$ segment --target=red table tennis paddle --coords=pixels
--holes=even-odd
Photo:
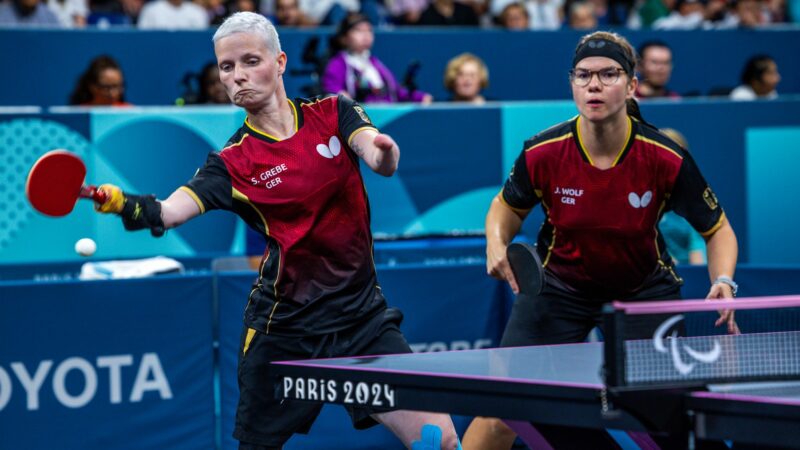
[[[545,281],[543,265],[534,246],[524,243],[512,243],[508,245],[506,252],[508,260],[512,271],[519,287],[520,293],[532,296],[536,296],[542,293]]]
[[[87,198],[101,204],[107,200],[107,194],[93,186],[83,185],[86,174],[86,168],[82,160],[75,154],[65,150],[53,150],[42,155],[34,164],[29,172],[26,184],[26,195],[33,208],[45,215],[58,217],[70,214],[79,198]]]

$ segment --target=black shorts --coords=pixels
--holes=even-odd
[[[593,328],[598,327],[602,330],[602,302],[592,301],[576,296],[547,284],[539,296],[518,295],[515,302],[500,344],[501,347],[566,344],[584,342]],[[626,339],[640,339],[649,338],[656,329],[669,315],[651,315],[647,316],[630,316],[626,321]],[[654,295],[646,295],[634,297],[626,300],[672,300],[681,298],[680,287],[676,285],[673,289]]]
[[[233,436],[243,444],[239,448],[279,448],[295,433],[307,433],[322,408],[322,403],[276,399],[270,365],[271,361],[403,353],[411,353],[411,349],[398,327],[403,317],[399,309],[387,308],[353,327],[330,334],[294,337],[270,335],[245,327],[242,334],[239,358],[238,375],[240,394],[236,418],[236,426]],[[369,416],[378,411],[362,406],[345,406],[356,429],[365,429],[377,423]]]

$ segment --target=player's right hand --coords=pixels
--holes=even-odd
[[[487,273],[491,276],[498,279],[503,280],[508,282],[512,290],[516,294],[520,291],[512,270],[507,258],[506,250],[508,246],[497,244],[487,244]]]
[[[715,321],[715,326],[727,325],[728,333],[736,335],[741,334],[741,332],[735,320],[735,310],[727,309],[718,310],[720,317]],[[711,300],[718,300],[733,299],[734,297],[731,287],[724,283],[714,283],[711,287],[706,299]]]
[[[106,195],[106,200],[103,204],[95,202],[95,210],[102,213],[114,213],[118,214],[121,213],[125,203],[125,195],[119,187],[111,184],[104,184],[98,187],[98,190],[102,190]]]

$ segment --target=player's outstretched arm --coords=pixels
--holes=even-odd
[[[200,208],[196,202],[189,194],[182,190],[178,189],[171,194],[167,199],[161,202],[161,216],[165,226],[167,229],[176,227],[201,214]]]
[[[522,226],[523,218],[505,204],[500,198],[499,193],[492,201],[486,220],[485,226],[487,246],[486,250],[487,258],[487,273],[493,277],[508,281],[514,293],[518,293],[519,289],[506,255],[506,249]]]
[[[166,229],[173,228],[200,214],[200,208],[192,198],[185,191],[177,190],[171,194],[167,200],[159,201],[152,195],[136,195],[124,193],[120,188],[114,185],[104,184],[98,188],[106,193],[107,200],[101,204],[96,204],[96,210],[102,213],[114,213],[121,216],[126,229],[131,231],[143,229],[149,229],[152,235],[158,237],[164,234]]]
[[[736,236],[726,217],[723,223],[715,233],[708,237],[706,242],[708,259],[708,270],[712,285],[707,296],[708,299],[714,299],[733,298],[735,293],[733,291],[733,279],[738,256],[738,245]],[[716,325],[727,323],[729,332],[734,333],[738,332],[738,327],[735,322],[732,310],[721,311],[721,316]]]
[[[710,279],[714,284],[709,294],[708,298],[733,298],[732,286],[725,283],[715,283],[722,277],[733,279],[738,256],[738,246],[737,239],[734,232],[726,217],[718,230],[708,237],[706,242],[708,259],[708,268]]]
[[[350,144],[353,151],[375,172],[381,175],[388,177],[393,175],[397,168],[400,156],[400,149],[396,142],[388,134],[381,134],[372,129],[364,129],[356,134],[353,138]]]

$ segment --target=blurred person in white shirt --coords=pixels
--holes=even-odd
[[[563,10],[564,0],[527,0],[516,3],[522,3],[528,12],[530,29],[537,30],[553,30],[561,28],[563,17]],[[515,0],[492,0],[490,11],[492,15],[499,16],[507,5],[511,3],[515,3]]]
[[[777,65],[773,58],[767,55],[756,55],[748,60],[743,69],[741,77],[742,84],[733,90],[730,95],[731,100],[743,100],[774,99],[778,97],[776,88],[781,80]]]
[[[701,28],[705,21],[705,8],[703,4],[700,0],[677,0],[672,11],[668,16],[660,18],[653,23],[653,28],[663,30],[685,30]]]
[[[209,26],[209,16],[204,8],[187,0],[156,0],[144,5],[139,16],[138,25],[139,29],[160,29],[167,30],[204,29]]]
[[[596,9],[594,4],[587,1],[578,1],[571,4],[568,13],[568,23],[570,28],[578,30],[592,30],[597,28],[598,24],[598,18],[596,13]]]
[[[48,0],[47,5],[55,14],[63,26],[67,28],[81,28],[86,26],[89,9],[87,0]]]

